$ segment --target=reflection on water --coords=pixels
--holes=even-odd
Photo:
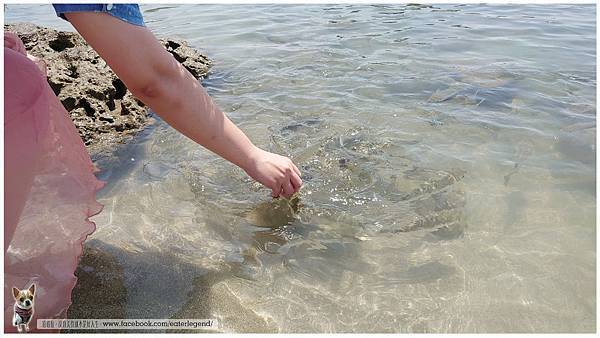
[[[216,63],[205,85],[218,103],[259,146],[291,157],[302,170],[305,186],[293,200],[271,200],[269,192],[250,180],[242,171],[182,137],[161,122],[136,142],[100,164],[109,183],[100,196],[106,210],[94,219],[99,227],[87,245],[92,256],[80,265],[80,282],[70,317],[86,317],[94,306],[104,315],[112,310],[106,302],[84,303],[85,285],[102,285],[103,276],[113,276],[123,293],[112,314],[132,318],[219,318],[222,331],[251,332],[593,332],[595,328],[595,140],[596,134],[595,7],[562,5],[540,6],[421,5],[249,6],[176,6],[142,5],[149,28],[161,35],[178,35],[206,52]],[[37,6],[8,6],[7,20],[39,18],[43,24],[62,25],[45,17],[48,7]],[[94,261],[107,268],[107,274]]]

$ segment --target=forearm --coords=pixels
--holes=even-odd
[[[242,131],[233,124],[213,102],[199,82],[180,64],[171,56],[147,28],[131,25],[104,13],[80,12],[65,14],[69,20],[83,37],[98,53],[125,84],[130,91],[158,114],[168,123],[183,134],[224,158],[244,169],[248,175],[271,189],[273,197],[284,196],[289,198],[302,187],[301,173],[289,158],[268,152],[255,147]]]
[[[239,128],[232,123],[213,102],[199,82],[178,62],[165,49],[151,32],[145,28],[133,26],[106,14],[90,13],[68,13],[67,17],[79,32],[109,65],[133,94],[147,105],[169,124],[189,138],[235,164],[245,169],[250,156],[255,147]]]
[[[173,59],[178,70],[163,78],[162,84],[152,93],[146,93],[142,90],[133,93],[160,116],[163,120],[189,138],[229,161],[244,169],[248,167],[248,162],[255,147],[245,134],[223,113],[196,79],[182,66]]]

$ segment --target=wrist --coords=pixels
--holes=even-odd
[[[245,152],[245,155],[242,160],[239,166],[243,170],[248,173],[256,166],[256,161],[259,156],[261,149],[256,146],[252,143]]]

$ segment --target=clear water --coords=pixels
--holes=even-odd
[[[261,147],[291,156],[303,171],[305,183],[298,200],[272,202],[268,191],[251,182],[242,171],[181,136],[160,121],[133,144],[119,151],[101,175],[110,184],[98,195],[106,210],[95,218],[98,228],[87,245],[107,253],[120,267],[118,274],[126,291],[119,308],[129,318],[218,317],[224,332],[594,332],[596,327],[596,229],[595,224],[596,48],[596,6],[572,5],[440,5],[432,6],[380,5],[243,6],[207,5],[142,5],[148,27],[160,36],[182,36],[216,62],[204,85],[226,113]],[[7,6],[7,21],[29,21],[69,30],[68,24],[56,18],[48,5]],[[100,266],[83,266],[84,271],[97,271]]]

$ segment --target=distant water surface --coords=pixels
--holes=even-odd
[[[159,36],[180,36],[216,62],[204,85],[226,113],[261,147],[292,157],[302,171],[305,184],[297,200],[272,202],[267,190],[256,185],[239,169],[188,140],[160,122],[131,145],[117,152],[118,163],[105,168],[100,176],[109,183],[99,196],[106,209],[95,219],[98,229],[87,245],[104,253],[120,268],[111,272],[125,291],[121,302],[105,308],[130,318],[218,318],[225,332],[596,332],[596,281],[595,172],[596,158],[596,6],[574,5],[252,5],[141,5],[148,27]],[[6,22],[27,21],[72,31],[69,24],[55,17],[50,5],[8,5]],[[81,263],[86,274],[103,269],[94,259]],[[75,305],[91,310],[103,306],[75,298]]]

